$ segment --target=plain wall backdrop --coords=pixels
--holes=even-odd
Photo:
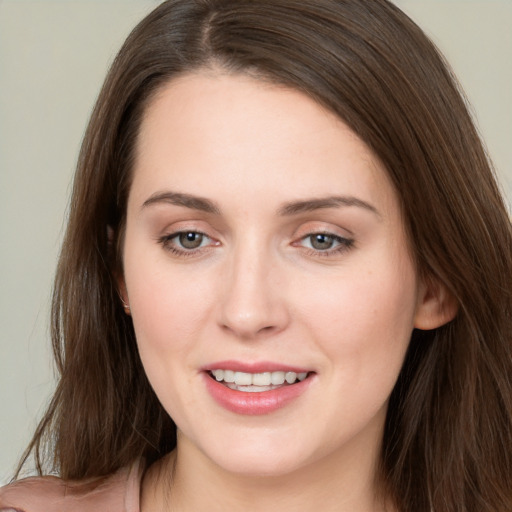
[[[78,151],[87,120],[109,64],[130,30],[159,1],[147,0],[0,0],[0,328],[0,484],[7,482],[44,409],[55,385],[48,332],[49,307],[53,275],[64,225],[71,182]],[[394,0],[419,24],[441,49],[451,63],[473,106],[473,112],[494,161],[509,204],[512,197],[512,55],[512,0]]]

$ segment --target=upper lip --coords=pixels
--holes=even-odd
[[[304,373],[311,372],[311,368],[307,368],[269,361],[249,361],[226,360],[224,361],[220,361],[205,365],[200,369],[203,371],[212,371],[217,369],[230,370],[237,372],[254,373],[274,372],[279,371],[287,372]]]

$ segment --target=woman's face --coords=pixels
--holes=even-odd
[[[128,206],[124,256],[123,295],[130,305],[140,353],[147,375],[160,401],[179,427],[179,446],[229,471],[246,474],[281,475],[314,463],[348,461],[353,465],[374,462],[380,443],[388,399],[400,370],[413,327],[422,313],[423,293],[409,254],[397,197],[379,161],[345,124],[303,94],[243,76],[206,72],[187,75],[170,82],[148,106],[141,128]]]

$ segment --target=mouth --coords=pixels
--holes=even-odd
[[[291,366],[277,362],[267,361],[253,362],[229,360],[216,362],[201,369],[207,391],[214,401],[223,408],[234,413],[244,415],[267,415],[295,403],[305,403],[300,399],[303,395],[310,396],[308,390],[313,387],[317,379],[317,373],[307,368]]]
[[[219,383],[232,390],[250,393],[260,393],[294,385],[305,380],[310,376],[311,372],[278,371],[255,373],[251,373],[218,368],[211,370],[207,373],[210,377]]]

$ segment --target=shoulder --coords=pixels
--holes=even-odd
[[[111,512],[139,512],[139,501],[143,464],[139,461],[130,467],[124,468],[114,474],[107,477],[91,479],[84,481],[69,482],[52,476],[26,478],[12,483],[0,489],[0,512],[6,511],[33,512],[96,512],[100,510],[107,510]]]

